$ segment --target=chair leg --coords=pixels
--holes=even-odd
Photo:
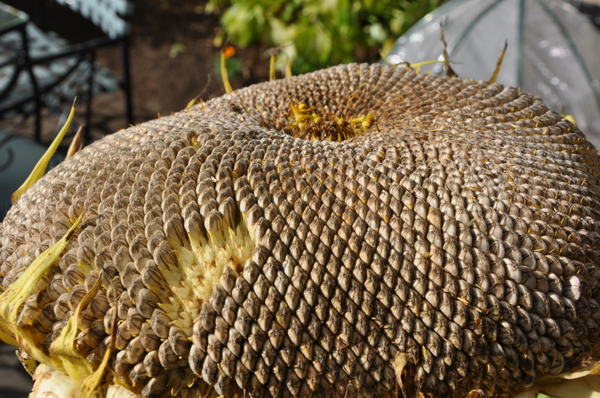
[[[33,68],[29,52],[29,45],[25,25],[19,29],[21,37],[25,67],[29,76],[30,82],[33,88],[35,96],[35,128],[34,137],[36,142],[41,142],[41,114],[42,102],[40,90],[37,83],[36,77],[33,71]]]
[[[93,89],[95,69],[95,50],[92,50],[90,54],[90,72],[88,80],[87,104],[86,113],[86,124],[84,132],[84,144],[89,144],[91,141],[91,121],[92,109],[93,93]]]
[[[41,109],[42,107],[40,99],[38,95],[35,100],[35,141],[39,143],[43,142],[42,141],[41,132]]]
[[[124,37],[121,46],[122,56],[123,78],[123,88],[125,95],[126,106],[127,116],[127,123],[130,125],[134,125],[132,93],[131,84],[130,61],[129,49],[130,47],[130,37]]]
[[[33,21],[38,27],[44,31],[48,31],[47,27],[46,8],[43,0],[34,0],[33,17]]]

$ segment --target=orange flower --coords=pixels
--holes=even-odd
[[[220,51],[224,54],[226,59],[229,58],[233,57],[235,55],[236,51],[235,47],[229,45]]]

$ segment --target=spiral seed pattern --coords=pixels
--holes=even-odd
[[[588,357],[600,339],[599,197],[597,153],[577,128],[549,109],[538,98],[498,84],[417,74],[410,70],[376,65],[348,65],[249,87],[175,114],[123,130],[96,142],[48,173],[15,204],[1,227],[0,268],[4,288],[11,285],[36,256],[62,238],[78,216],[85,215],[72,240],[20,312],[19,324],[34,331],[38,346],[47,353],[82,300],[102,277],[99,292],[79,315],[76,348],[97,369],[109,345],[116,319],[115,351],[110,360],[113,380],[146,398],[250,395],[254,397],[376,397],[415,396],[464,397],[472,390],[481,390],[485,396],[503,396],[531,386],[538,376],[566,372]]]

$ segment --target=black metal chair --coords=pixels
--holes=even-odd
[[[587,15],[596,26],[596,27],[600,28],[600,3],[590,0],[566,0],[572,4],[579,9],[579,11]]]
[[[129,56],[130,34],[130,25],[129,21],[133,8],[130,0],[56,0],[58,4],[66,5],[101,29],[105,36],[77,44],[72,44],[52,33],[44,32],[31,22],[26,25],[26,40],[23,40],[23,34],[16,30],[0,36],[0,118],[8,119],[18,114],[35,115],[35,139],[41,142],[41,109],[57,110],[60,104],[71,102],[75,96],[81,97],[86,104],[86,124],[85,139],[89,141],[89,135],[92,112],[92,98],[101,92],[107,92],[122,89],[125,94],[125,103],[128,123],[133,125],[133,116]],[[95,61],[96,49],[110,45],[121,45],[123,74],[121,78],[117,78]],[[43,17],[43,0],[36,0],[38,9]]]
[[[28,177],[41,157],[45,154],[46,148],[42,145],[32,141],[24,137],[8,133],[4,131],[0,131],[0,222],[2,221],[8,210],[11,206],[11,196],[23,183]],[[55,154],[51,159],[48,165],[48,170],[59,164],[65,157],[60,154]]]

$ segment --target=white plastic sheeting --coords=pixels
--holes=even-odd
[[[440,23],[445,20],[445,35],[452,68],[460,77],[481,80],[490,80],[506,40],[508,47],[497,83],[520,87],[522,91],[529,92],[542,97],[547,105],[555,111],[573,115],[579,127],[596,148],[600,150],[600,31],[582,14],[568,3],[558,0],[453,0],[426,16],[396,42],[387,59],[392,63],[405,62],[415,63],[428,60],[442,59],[442,44],[440,38]],[[421,68],[437,74],[444,74],[442,63]]]
[[[90,20],[112,39],[118,38],[130,33],[129,31],[130,27],[126,18],[131,15],[133,8],[133,2],[130,0],[57,0],[58,3],[65,4],[86,18]]]

